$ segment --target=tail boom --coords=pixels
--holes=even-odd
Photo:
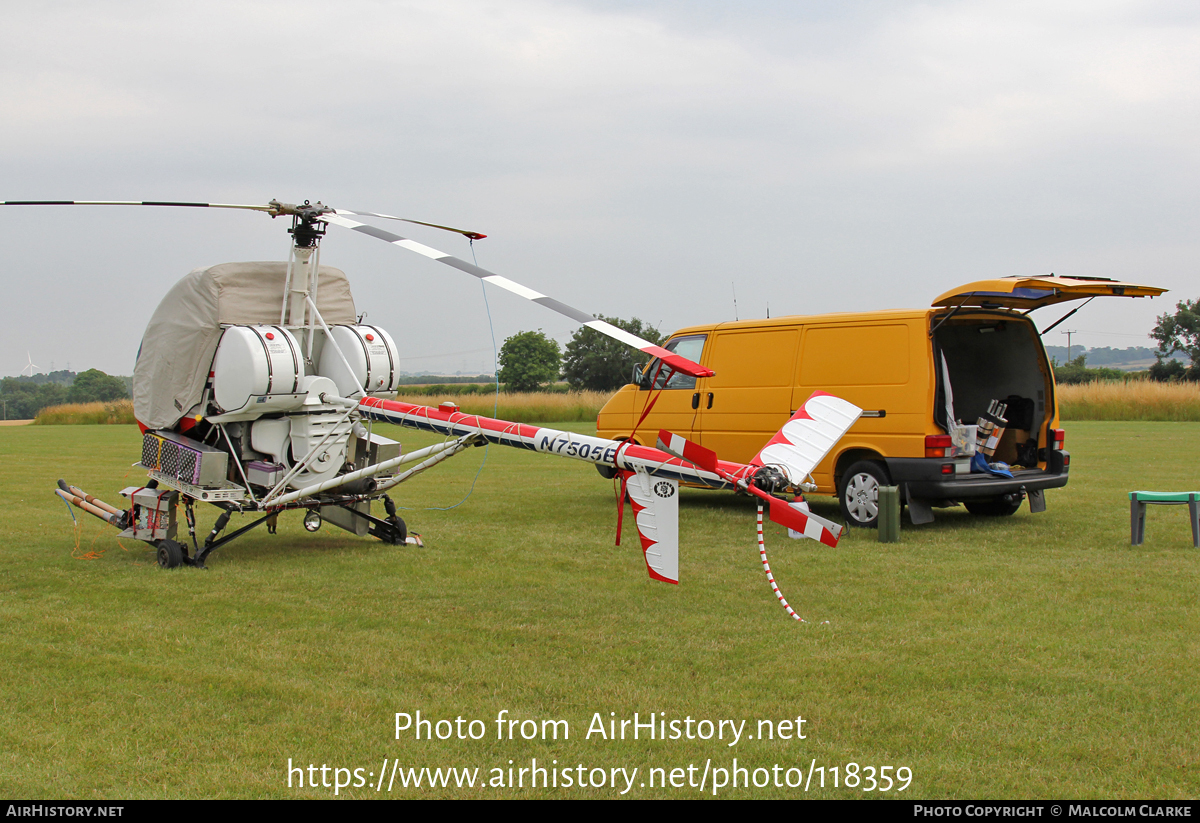
[[[682,459],[654,448],[586,435],[412,404],[367,397],[359,401],[359,412],[369,419],[456,437],[476,433],[489,442],[614,467],[619,470],[649,473],[655,477],[703,485],[718,489],[733,488],[740,480],[750,478],[758,468],[751,465],[718,460],[715,467],[720,474],[700,468]]]

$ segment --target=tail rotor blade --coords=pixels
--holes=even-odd
[[[714,473],[718,473],[718,459],[716,453],[667,430],[659,430],[656,446],[659,450],[693,464],[699,468]]]
[[[836,547],[843,527],[809,512],[805,512],[792,507],[786,502],[773,497],[750,485],[747,490],[770,505],[769,515],[772,521],[831,547]]]

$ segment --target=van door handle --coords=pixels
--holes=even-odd
[[[713,405],[714,394],[711,392],[707,392],[707,402],[706,409],[712,409]]]
[[[700,395],[699,392],[693,393],[692,401],[691,405],[694,410],[699,408]]]

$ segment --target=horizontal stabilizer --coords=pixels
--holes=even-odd
[[[843,527],[811,513],[793,507],[785,501],[774,497],[751,485],[745,489],[770,505],[769,514],[772,521],[798,533],[832,547],[836,547]]]
[[[648,571],[651,578],[678,585],[678,482],[672,479],[664,479],[638,472],[621,472],[627,479],[626,487],[631,501]]]
[[[681,436],[665,430],[659,429],[656,447],[660,450],[688,462],[706,471],[717,472],[717,456],[715,452],[690,441]]]
[[[847,401],[822,391],[816,391],[792,416],[751,462],[752,465],[777,467],[783,469],[792,485],[801,483],[862,414],[862,410]]]

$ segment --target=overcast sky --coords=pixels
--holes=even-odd
[[[1066,323],[1078,345],[1144,346],[1156,316],[1199,294],[1200,7],[1176,2],[835,3],[621,2],[156,2],[5,4],[0,36],[0,199],[160,199],[250,203],[309,200],[463,226],[490,235],[474,247],[480,265],[592,313],[642,318],[663,331],[734,318],[734,288],[740,318],[922,306],[953,286],[984,277],[1049,272],[1128,279],[1171,289],[1159,300],[1098,299]],[[18,374],[26,364],[129,374],[146,321],[168,287],[194,267],[227,261],[285,259],[285,222],[252,213],[136,208],[2,208],[0,374]],[[491,370],[491,344],[481,287],[476,279],[364,236],[334,228],[322,246],[322,261],[347,270],[359,309],[395,336],[407,370]],[[488,291],[496,339],[539,327],[564,343],[574,330],[569,320],[502,291]],[[456,236],[417,228],[398,231],[470,260],[467,242]],[[1066,310],[1051,306],[1034,314],[1046,326]],[[1045,342],[1066,344],[1056,328]]]

